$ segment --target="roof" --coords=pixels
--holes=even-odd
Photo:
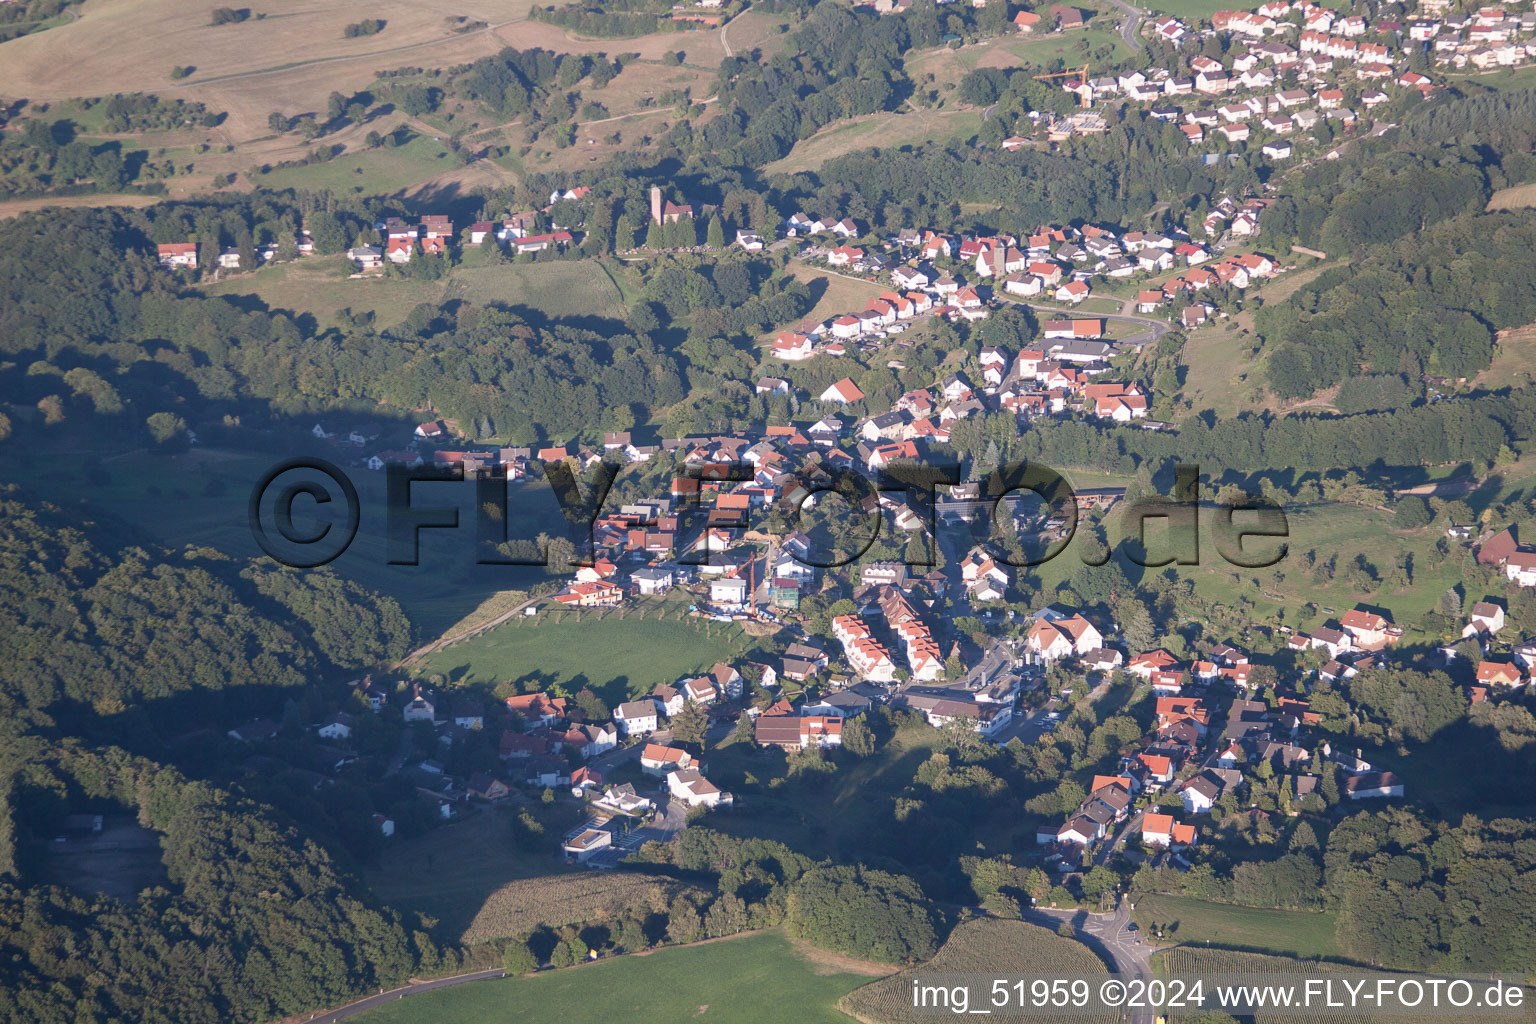
[[[835,393],[845,402],[855,402],[865,398],[864,394],[851,379],[846,377],[829,387],[827,391]]]

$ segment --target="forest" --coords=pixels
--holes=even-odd
[[[1285,302],[1265,306],[1256,316],[1256,328],[1270,354],[1264,374],[1271,389],[1283,398],[1301,397],[1351,378],[1363,367],[1376,373],[1468,377],[1490,365],[1496,332],[1536,321],[1536,270],[1528,256],[1536,236],[1536,213],[1520,213],[1474,214],[1443,220],[1393,243],[1372,247],[1363,259],[1331,270],[1299,289]],[[1366,206],[1381,212],[1381,203],[1371,200]]]

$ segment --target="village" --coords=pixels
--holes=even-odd
[[[390,714],[430,730],[444,749],[487,729],[496,735],[497,768],[455,777],[438,757],[393,766],[444,819],[530,791],[579,802],[583,822],[559,841],[567,863],[611,868],[649,839],[665,839],[705,813],[752,814],[751,804],[710,781],[710,747],[730,738],[794,756],[820,756],[841,746],[860,718],[882,707],[995,744],[1045,741],[1068,713],[1118,686],[1150,697],[1154,710],[1113,775],[1096,775],[1060,820],[1041,824],[1031,856],[1061,872],[1081,871],[1123,853],[1186,871],[1198,859],[1201,832],[1247,799],[1254,784],[1279,782],[1281,812],[1317,807],[1321,786],[1350,801],[1404,796],[1401,779],[1317,738],[1308,681],[1336,682],[1387,663],[1402,632],[1382,613],[1362,606],[1282,643],[1312,667],[1285,679],[1229,641],[1182,660],[1164,649],[1134,650],[1105,615],[1053,604],[1027,613],[1010,604],[1017,567],[995,540],[946,549],[934,522],[975,524],[989,509],[974,480],[959,482],[927,509],[915,494],[881,489],[860,510],[944,555],[935,568],[879,559],[844,568],[823,559],[826,540],[791,525],[841,473],[875,480],[891,468],[944,458],[954,424],[980,415],[1009,414],[1021,431],[1037,416],[1078,417],[1155,430],[1154,395],[1127,372],[1138,353],[1172,325],[1189,330],[1226,315],[1219,305],[1288,270],[1282,255],[1255,251],[1268,199],[1222,196],[1199,221],[1147,231],[1092,224],[1043,225],[1023,236],[962,234],[915,227],[878,238],[850,217],[796,210],[783,218],[780,235],[740,230],[731,246],[748,253],[788,251],[797,262],[888,287],[864,306],[773,333],[761,351],[765,363],[871,356],[926,319],[973,325],[1016,303],[1042,313],[1038,342],[1014,350],[984,344],[975,359],[976,379],[954,371],[876,411],[850,375],[796,401],[819,403],[814,424],[765,426],[758,432],[643,440],[631,431],[606,432],[599,443],[465,448],[456,424],[435,418],[384,448],[378,430],[316,422],[314,438],[344,446],[369,470],[428,464],[509,481],[540,477],[549,463],[674,466],[670,488],[598,515],[571,580],[527,613],[616,609],[632,599],[684,594],[691,616],[768,625],[790,636],[778,659],[719,664],[609,707],[548,690],[506,697],[496,707],[416,679],[356,683],[357,705],[317,725],[318,736],[345,749],[359,713]],[[1451,67],[1524,60],[1530,17],[1505,19],[1501,11],[1371,24],[1307,4],[1269,3],[1252,13],[1216,12],[1211,31],[1244,40],[1221,61],[1195,55],[1184,68],[1065,80],[1082,104],[1140,102],[1196,145],[1263,140],[1262,156],[1278,163],[1325,117],[1350,128],[1391,97],[1383,89],[1433,90],[1427,74],[1400,69],[1408,39]],[[443,214],[380,219],[376,236],[345,251],[359,276],[482,245],[516,256],[559,255],[579,244],[581,225],[552,222],[555,204],[586,199],[587,187],[554,190],[545,209],[474,222],[461,231]],[[1473,605],[1461,638],[1441,648],[1449,663],[1474,640],[1484,653],[1466,697],[1475,705],[1528,686],[1536,642],[1502,651],[1503,607],[1485,600]],[[1523,586],[1536,586],[1536,555],[1505,533],[1480,539],[1478,559]],[[650,186],[650,228],[686,225],[711,212]],[[1060,509],[1031,515],[1001,504],[1020,534],[1059,538]],[[1079,491],[1074,513],[1104,519],[1121,495],[1115,488]],[[807,596],[836,599],[826,633],[813,632],[799,608]],[[197,270],[198,243],[160,244],[162,266]],[[996,625],[985,647],[953,628],[958,616],[978,614]],[[1164,16],[1149,31],[1177,44],[1192,30]],[[789,381],[767,375],[752,382],[757,394],[793,395]],[[230,733],[238,741],[258,741],[277,727],[261,719]],[[1115,312],[1071,314],[1088,300],[1112,301]],[[1013,21],[1024,34],[1038,30],[1040,18],[1023,11]],[[1058,143],[1062,121],[1041,115],[1039,129]],[[218,269],[241,270],[238,251],[220,250]],[[301,232],[295,255],[312,255],[314,242]],[[1072,28],[1066,9],[1051,9],[1062,31]],[[376,815],[380,833],[393,836],[395,822]],[[259,248],[261,263],[277,258],[277,246]]]
[[[1009,603],[1015,570],[996,542],[946,548],[910,495],[884,490],[865,507],[903,533],[936,543],[946,558],[935,568],[882,560],[830,566],[809,533],[776,526],[775,506],[805,501],[836,466],[868,476],[916,451],[912,437],[890,441],[916,423],[935,420],[941,403],[976,402],[968,386],[955,379],[894,411],[846,425],[833,414],[809,431],[771,428],[761,437],[683,438],[643,447],[622,432],[606,435],[602,449],[507,449],[479,454],[435,447],[452,441],[449,425],[437,420],[417,427],[416,448],[395,455],[512,478],[555,460],[676,460],[669,491],[597,515],[584,561],[565,585],[523,614],[613,609],[632,601],[678,594],[699,618],[773,627],[783,652],[776,658],[722,664],[607,707],[549,690],[510,696],[494,707],[415,679],[356,683],[359,706],[431,728],[444,749],[483,729],[497,735],[498,769],[457,779],[436,759],[397,766],[446,819],[524,792],[566,795],[583,808],[582,824],[561,839],[568,863],[610,868],[648,840],[668,838],[700,814],[752,814],[752,806],[710,779],[710,750],[728,741],[815,758],[841,747],[855,721],[879,707],[995,744],[1046,742],[1063,717],[1116,688],[1129,689],[1153,709],[1140,737],[1122,748],[1118,773],[1097,776],[1061,820],[1042,823],[1029,856],[1062,872],[1079,872],[1119,854],[1184,871],[1197,862],[1201,834],[1222,811],[1243,808],[1255,783],[1278,788],[1281,811],[1318,810],[1323,786],[1332,803],[1404,796],[1401,779],[1318,737],[1309,691],[1388,664],[1403,633],[1384,613],[1361,605],[1308,632],[1284,630],[1279,649],[1294,658],[1285,677],[1232,642],[1214,643],[1194,657],[1128,647],[1118,624],[1098,613],[1052,604],[1031,612]],[[1509,698],[1532,685],[1536,642],[1510,642],[1502,604],[1486,599],[1470,605],[1462,633],[1442,646],[1443,659],[1481,658],[1465,696],[1472,705]],[[1506,530],[1470,538],[1479,562],[1526,586],[1536,556]],[[975,522],[990,505],[962,483],[935,504],[938,523]],[[1114,509],[1119,493],[1100,489],[1075,494],[1078,513],[1098,517]],[[321,722],[318,735],[345,745],[358,709]],[[993,622],[985,647],[953,626],[964,615],[982,615]],[[817,632],[799,608],[812,595],[831,604],[826,632]],[[1013,513],[1017,524],[1048,534],[1063,521],[1049,509],[1037,516]],[[277,728],[258,721],[230,735],[249,741]],[[1000,371],[1014,363],[1000,352]]]

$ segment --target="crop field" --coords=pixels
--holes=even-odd
[[[1231,951],[1180,946],[1153,954],[1153,970],[1164,977],[1201,974],[1245,974],[1274,975],[1277,980],[1286,977],[1313,977],[1344,972],[1378,974],[1384,978],[1393,976],[1390,972],[1375,972],[1337,964]],[[1308,1012],[1305,1019],[1323,1024],[1362,1024],[1383,1019],[1379,1013],[1341,1008],[1333,1010],[1320,1007]],[[1419,1015],[1392,1014],[1391,1020],[1408,1024],[1433,1021],[1448,1024],[1465,1024],[1488,1019],[1487,1010],[1481,1015],[1441,1011]],[[1293,1014],[1266,1013],[1261,1011],[1250,1018],[1255,1024],[1269,1024],[1303,1019]],[[1500,1019],[1527,1021],[1536,1019],[1536,1010],[1532,1009],[1531,989],[1526,988],[1527,997],[1522,1011]],[[1198,1019],[1201,1015],[1197,1013],[1172,1016],[1173,1021]]]
[[[537,877],[510,883],[492,894],[464,931],[461,941],[469,944],[526,933],[539,925],[558,926],[612,917],[625,907],[644,905],[658,911],[665,910],[672,892],[686,888],[668,877],[617,871],[584,871],[573,874]]]
[[[842,1010],[865,1024],[916,1024],[934,1019],[931,1013],[917,1013],[911,1006],[911,976],[950,972],[970,974],[1018,974],[1024,972],[1067,976],[1104,973],[1105,965],[1083,945],[1038,926],[1019,921],[979,919],[958,926],[933,959],[918,967],[871,983],[852,992],[838,1004]],[[1071,1020],[1089,1022],[1119,1020],[1116,1014],[1072,1016]],[[990,1020],[1041,1020],[1037,1017],[991,1015]]]
[[[559,971],[543,971],[530,977],[480,982],[416,995],[355,1018],[361,1024],[658,1024],[696,1020],[706,1024],[849,1024],[849,1019],[834,1008],[839,998],[868,979],[866,974],[827,964],[822,957],[803,953],[779,932],[766,932],[618,957]]]
[[[1148,893],[1136,895],[1134,918],[1144,931],[1162,928],[1165,940],[1188,944],[1209,942],[1214,945],[1306,957],[1341,955],[1335,939],[1336,916],[1332,913],[1259,909],[1211,902],[1184,897]]]
[[[589,684],[611,704],[651,690],[654,686],[708,670],[714,663],[735,657],[749,645],[741,627],[686,616],[681,605],[675,600],[605,611],[588,610],[581,613],[556,607],[543,610],[535,617],[515,619],[482,634],[429,655],[419,666],[424,673],[441,673],[458,682],[536,680],[542,687],[558,681],[573,689]]]

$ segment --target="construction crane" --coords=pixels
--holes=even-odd
[[[1080,105],[1084,107],[1091,106],[1092,89],[1088,86],[1090,65],[1086,64],[1079,70],[1072,70],[1050,74],[1032,76],[1034,80],[1051,80],[1061,78],[1076,78],[1081,82],[1081,86],[1077,91]]]

